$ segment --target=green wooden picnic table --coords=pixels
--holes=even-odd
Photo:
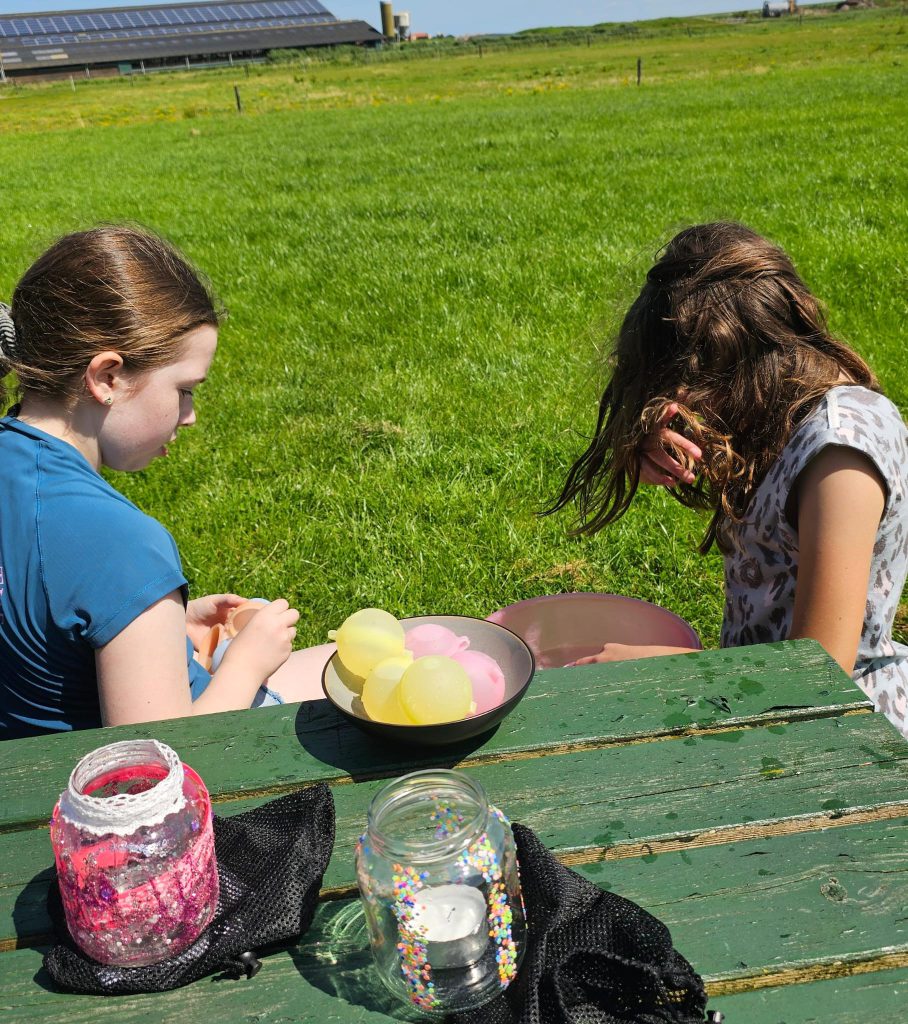
[[[458,767],[472,774],[513,820],[532,826],[559,858],[595,883],[638,902],[669,925],[676,945],[706,979],[713,1007],[726,1013],[727,1024],[900,1023],[906,1019],[908,976],[908,745],[815,642],[798,641],[614,664],[539,671],[523,701],[493,734],[449,749],[409,750],[367,737],[322,702],[0,743],[0,1020],[14,1022],[146,1022],[210,1020],[279,1024],[423,1019],[383,994],[374,980],[354,883],[353,844],[364,825],[367,805],[384,780],[424,766]],[[331,785],[337,809],[337,840],[314,925],[298,944],[265,957],[262,971],[253,980],[206,979],[171,993],[106,999],[57,993],[41,965],[50,934],[44,899],[54,873],[46,820],[77,759],[103,742],[152,735],[171,745],[206,781],[219,814],[230,815],[319,780]]]

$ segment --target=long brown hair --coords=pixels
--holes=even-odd
[[[95,354],[109,349],[121,354],[126,369],[139,374],[179,359],[183,337],[198,327],[218,326],[220,315],[211,291],[202,276],[174,247],[148,230],[127,226],[104,226],[62,237],[38,258],[19,281],[12,298],[11,313],[15,331],[13,346],[5,346],[0,363],[0,375],[14,371],[22,397],[32,393],[74,402],[82,392],[84,371]]]
[[[782,249],[737,223],[719,222],[685,228],[666,246],[625,317],[614,346],[612,375],[601,398],[595,433],[589,446],[572,467],[551,513],[576,499],[580,521],[574,533],[594,533],[626,512],[639,485],[643,445],[661,428],[667,406],[677,402],[680,411],[672,427],[695,441],[704,453],[695,483],[675,485],[670,492],[683,505],[711,510],[713,514],[699,550],[707,552],[724,520],[742,520],[750,498],[796,426],[841,379],[879,391],[877,380],[862,358],[829,334],[820,306]]]

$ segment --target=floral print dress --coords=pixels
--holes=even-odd
[[[879,709],[908,737],[908,646],[892,641],[892,628],[908,569],[908,431],[896,406],[884,396],[857,385],[830,389],[816,408],[797,428],[754,494],[743,523],[726,522],[722,530],[725,566],[726,600],[721,642],[723,647],[757,644],[787,639],[791,625],[799,558],[799,533],[786,517],[785,506],[800,473],[822,449],[831,444],[857,449],[870,459],[886,484],[886,501],[874,548],[862,631],[853,678]]]

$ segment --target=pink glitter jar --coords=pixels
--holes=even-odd
[[[168,746],[155,740],[133,740],[109,744],[86,755],[76,766],[54,810],[50,828],[63,907],[71,936],[84,953],[103,964],[141,966],[156,963],[185,949],[206,928],[215,912],[219,891],[209,794],[200,778]]]

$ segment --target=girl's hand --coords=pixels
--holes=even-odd
[[[213,626],[224,623],[231,609],[243,603],[246,599],[235,594],[217,594],[203,597],[189,601],[186,608],[186,630],[195,650],[199,650],[208,633]]]
[[[695,474],[680,463],[666,448],[666,444],[671,445],[686,453],[695,461],[702,459],[702,451],[694,442],[666,426],[678,413],[678,405],[673,403],[667,407],[663,417],[661,429],[645,441],[641,457],[640,478],[643,482],[655,485],[674,486],[680,483],[692,484],[696,479]]]
[[[567,667],[635,659],[648,656],[648,652],[653,649],[636,645],[629,645],[617,643],[606,643],[598,654],[578,659],[568,664]]]
[[[697,649],[655,645],[629,645],[618,643],[606,643],[598,654],[582,658],[570,663],[566,667],[571,667],[592,664],[689,653],[696,653]]]
[[[277,599],[261,608],[249,621],[229,645],[215,678],[227,667],[231,676],[239,672],[261,684],[267,680],[290,656],[300,614],[296,609],[291,608],[285,599]]]

